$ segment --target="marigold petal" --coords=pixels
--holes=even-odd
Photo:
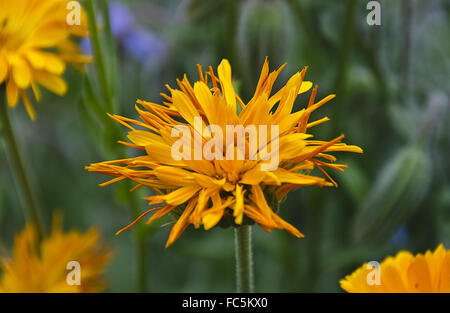
[[[24,59],[20,57],[15,57],[12,62],[11,60],[12,70],[12,75],[16,84],[20,89],[24,89],[28,87],[31,81],[31,73],[28,65]]]
[[[243,220],[244,208],[244,199],[245,189],[244,191],[242,185],[236,185],[235,194],[236,192],[236,201],[234,209],[233,215],[235,218],[235,223],[237,224],[241,224]]]
[[[415,258],[410,265],[407,272],[408,276],[408,289],[415,292],[432,292],[432,284],[431,279],[430,270],[427,263],[425,257],[419,253]]]
[[[8,73],[8,63],[5,57],[1,54],[0,55],[0,85],[4,81]]]
[[[19,91],[18,87],[16,85],[13,80],[9,80],[7,84],[6,90],[7,96],[7,102],[10,107],[15,107],[17,104],[18,99]]]
[[[182,187],[164,196],[163,197],[166,203],[172,205],[176,206],[180,205],[184,203],[195,195],[201,188],[201,187],[194,185],[190,186],[188,186]]]
[[[227,59],[223,59],[217,69],[218,74],[226,102],[232,112],[236,112],[236,97],[234,89],[232,82],[232,75],[230,63]]]
[[[67,85],[66,83],[60,76],[43,71],[37,71],[35,77],[36,81],[47,89],[51,91],[56,94],[61,96],[65,94],[67,90]]]
[[[193,210],[195,205],[195,201],[190,201],[176,223],[175,224],[172,228],[167,242],[166,244],[166,248],[173,244],[179,237],[189,225],[189,217]]]

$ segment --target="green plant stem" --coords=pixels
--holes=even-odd
[[[140,228],[136,229],[134,233],[136,238],[135,242],[136,244],[136,262],[137,270],[136,268],[137,274],[137,287],[139,292],[148,292],[148,281],[147,276],[148,278],[147,261],[148,257],[147,250],[147,242],[143,231],[140,226]]]
[[[104,20],[106,47],[108,51],[108,62],[106,62],[107,66],[110,70],[109,75],[110,79],[109,84],[111,92],[111,97],[114,101],[116,95],[117,79],[117,49],[112,31],[111,23],[110,19],[108,1],[106,0],[101,0],[100,3],[101,13]]]
[[[235,228],[235,243],[236,263],[237,285],[237,292],[245,293],[254,292],[253,273],[252,253],[251,230],[251,226],[247,225],[242,225],[242,226]]]
[[[116,55],[114,42],[111,30],[107,1],[104,0],[100,1],[100,9],[103,15],[105,29],[104,34],[108,55],[102,49],[102,45],[96,22],[96,14],[93,0],[86,0],[85,4],[88,20],[90,37],[92,44],[95,62],[96,75],[100,83],[100,88],[106,103],[105,107],[102,106],[95,96],[91,83],[86,78],[86,86],[93,105],[92,110],[97,117],[102,123],[107,133],[115,137],[119,137],[121,132],[119,126],[111,121],[103,112],[115,113],[115,97]],[[139,292],[146,292],[148,287],[147,283],[148,279],[146,239],[147,234],[141,225],[137,225],[134,232],[136,267],[136,287]],[[132,218],[138,217],[141,213],[139,209],[139,203],[135,195],[127,191],[132,187],[130,183],[123,185],[128,189],[125,193],[127,196],[127,202]],[[114,151],[119,158],[124,158],[127,156],[123,148]],[[109,73],[107,71],[106,64],[108,64]]]
[[[6,89],[4,85],[0,85],[0,117],[3,130],[3,134],[5,139],[7,151],[13,170],[24,204],[26,217],[29,221],[34,224],[36,230],[38,243],[43,239],[43,232],[39,217],[38,208],[35,201],[31,187],[22,161],[17,143],[9,117],[6,99]]]
[[[94,7],[93,0],[86,0],[85,3],[86,11],[88,19],[89,33],[92,44],[94,56],[96,64],[97,74],[100,84],[101,89],[106,101],[107,109],[110,113],[114,113],[114,106],[113,99],[107,75],[106,70],[105,62],[103,57],[102,46],[101,44],[96,21],[95,9]]]
[[[134,230],[135,244],[136,273],[136,279],[137,289],[140,293],[148,291],[148,277],[147,262],[148,256],[147,249],[146,230],[142,224],[136,225]],[[132,218],[138,217],[141,213],[139,209],[139,202],[135,195],[131,192],[127,192],[127,201],[130,207]],[[131,187],[131,182],[127,181],[124,186],[129,190]]]

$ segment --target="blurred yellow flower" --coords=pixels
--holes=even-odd
[[[197,228],[203,225],[206,230],[226,220],[235,226],[257,222],[264,230],[283,229],[298,237],[303,236],[296,228],[279,217],[273,209],[273,202],[280,200],[290,191],[299,187],[314,185],[321,186],[337,185],[324,169],[328,167],[342,172],[346,165],[333,163],[337,159],[328,152],[343,151],[362,152],[361,148],[341,143],[342,135],[330,141],[312,140],[307,131],[312,127],[327,121],[327,116],[312,122],[308,121],[312,112],[334,97],[330,95],[315,103],[317,85],[312,91],[307,107],[294,112],[294,102],[298,94],[308,91],[312,86],[311,82],[303,81],[306,72],[306,68],[292,76],[283,88],[271,96],[272,85],[284,66],[270,73],[267,58],[264,65],[253,97],[246,105],[235,92],[232,82],[232,72],[228,60],[224,59],[218,67],[216,76],[211,66],[205,73],[198,64],[200,80],[191,85],[186,76],[181,81],[177,80],[179,90],[166,86],[172,95],[161,94],[166,100],[163,105],[139,100],[136,108],[141,121],[115,115],[111,117],[131,130],[127,135],[132,143],[121,143],[145,152],[144,155],[125,159],[92,164],[86,169],[116,177],[100,186],[128,179],[138,183],[133,190],[146,185],[160,194],[145,198],[152,204],[163,204],[144,213],[134,222],[125,228],[129,228],[148,213],[156,211],[148,223],[171,212],[179,216],[171,231],[166,246],[171,245],[191,223]],[[207,126],[214,126],[227,133],[228,126],[245,128],[254,126],[254,133],[236,133],[232,138],[239,138],[231,145],[220,139],[213,153],[219,152],[214,159],[196,157],[196,146],[200,146],[200,153],[210,146],[213,135],[207,131]],[[188,153],[187,158],[180,159],[174,158],[173,149],[178,139],[173,137],[173,131],[181,126],[191,131],[187,140],[189,147],[194,146],[194,157]],[[263,170],[262,166],[268,163],[260,154],[269,150],[277,155],[278,166],[271,170]],[[240,138],[247,145],[252,141],[251,135],[259,140],[252,152],[238,144]],[[325,178],[308,174],[315,168],[323,172]],[[260,141],[263,134],[271,138],[269,142]],[[278,137],[273,136],[272,126],[277,126]],[[136,130],[132,124],[141,127],[146,130]],[[272,197],[268,204],[266,197]],[[228,155],[230,145],[232,153]]]
[[[8,106],[13,107],[17,105],[20,96],[31,119],[35,119],[35,112],[27,91],[31,87],[37,102],[41,97],[39,85],[59,95],[63,95],[67,89],[66,83],[61,76],[65,70],[67,62],[76,65],[89,62],[90,58],[79,53],[77,44],[71,40],[72,36],[87,36],[87,23],[82,10],[80,14],[80,25],[67,25],[67,15],[71,12],[66,8],[69,1],[61,0],[0,0],[0,85],[5,82]]]
[[[450,250],[446,250],[441,243],[434,252],[427,251],[424,255],[420,254],[413,256],[410,252],[404,251],[399,252],[395,257],[388,257],[379,265],[379,284],[376,284],[372,276],[368,281],[368,276],[375,275],[374,271],[375,269],[365,264],[339,282],[341,286],[346,292],[363,293],[446,293],[450,292]]]
[[[3,274],[0,279],[0,292],[61,292],[65,293],[92,292],[100,292],[105,288],[105,283],[101,278],[106,264],[111,257],[111,250],[100,247],[99,232],[93,228],[85,233],[81,233],[75,230],[63,233],[60,218],[55,218],[53,224],[51,235],[43,240],[39,247],[35,230],[30,223],[15,239],[12,259],[3,259],[0,265]],[[66,267],[70,261],[77,261],[80,266],[80,285],[71,285],[67,282],[67,278],[71,271]]]

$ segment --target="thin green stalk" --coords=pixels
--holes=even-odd
[[[108,54],[103,50],[96,22],[96,14],[93,0],[86,0],[85,4],[88,20],[90,34],[95,60],[96,75],[100,83],[100,88],[103,94],[106,104],[105,108],[101,107],[100,102],[96,98],[89,80],[86,79],[87,92],[93,105],[92,109],[98,118],[103,124],[105,131],[111,136],[116,137],[120,130],[116,123],[112,123],[110,119],[106,118],[101,112],[105,110],[110,113],[115,113],[114,102],[115,96],[116,56],[114,41],[111,30],[107,1],[104,0],[100,1],[100,8],[104,18],[105,36]],[[136,261],[136,278],[137,290],[140,292],[146,292],[148,287],[147,282],[148,278],[147,261],[146,237],[147,233],[140,224],[134,230]],[[130,183],[123,185],[126,189],[127,201],[131,215],[134,219],[141,214],[139,208],[139,203],[135,195],[127,191],[132,187]],[[114,151],[121,158],[125,158],[126,154],[124,149],[121,147]],[[106,64],[108,64],[109,72],[107,72]],[[104,144],[108,145],[106,140]]]
[[[244,293],[254,292],[253,273],[252,253],[251,230],[251,225],[242,225],[242,226],[235,228],[235,243],[236,263],[237,285],[237,292]]]
[[[107,110],[113,113],[114,111],[114,106],[113,99],[106,71],[106,68],[103,56],[102,48],[98,31],[97,25],[94,5],[92,0],[86,0],[85,3],[86,11],[88,19],[89,33],[93,49],[94,56],[96,64],[97,74],[103,94],[105,98],[107,105]]]
[[[137,287],[140,292],[147,292],[148,288],[148,281],[147,276],[148,278],[147,261],[148,257],[147,248],[147,242],[143,232],[142,227],[138,227],[134,232],[136,240],[135,239],[136,247],[136,255]]]
[[[148,288],[148,273],[147,264],[148,256],[147,249],[146,230],[142,224],[137,224],[134,230],[135,246],[136,272],[136,278],[137,290],[140,292],[147,292]],[[132,186],[131,182],[127,181],[123,186],[127,189],[126,193],[127,197],[127,201],[130,207],[130,211],[133,219],[141,214],[139,207],[139,202],[135,195],[128,191]]]
[[[105,35],[106,43],[106,47],[108,51],[108,55],[109,57],[107,61],[107,66],[110,70],[109,75],[110,79],[109,83],[111,95],[111,99],[115,99],[115,96],[117,84],[117,60],[116,45],[112,31],[108,5],[107,0],[101,0],[100,3],[101,13],[104,20]]]
[[[11,163],[16,181],[18,185],[25,208],[25,215],[30,222],[34,224],[37,234],[37,242],[39,243],[43,237],[43,232],[39,217],[38,208],[36,204],[28,177],[22,161],[17,143],[9,117],[6,99],[6,89],[4,84],[0,86],[0,117],[8,155]]]

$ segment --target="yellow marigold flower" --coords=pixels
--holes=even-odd
[[[90,58],[79,53],[78,47],[72,40],[72,36],[87,36],[86,20],[81,10],[80,25],[67,25],[67,15],[71,12],[66,8],[69,1],[61,0],[0,0],[0,86],[5,82],[8,106],[15,107],[20,96],[31,119],[35,118],[34,109],[26,90],[31,87],[37,102],[41,97],[39,85],[59,95],[63,95],[67,89],[66,83],[61,76],[66,67],[66,63],[79,64],[88,62]]]
[[[365,264],[339,282],[341,286],[346,292],[361,293],[427,293],[450,292],[450,250],[446,250],[441,243],[434,252],[428,251],[424,254],[418,254],[414,256],[409,252],[405,251],[401,251],[394,257],[388,257],[381,263],[378,270],[379,278],[379,284],[373,284],[377,281],[371,278],[369,285],[367,277],[373,273],[374,268]]]
[[[100,247],[98,230],[93,228],[85,233],[81,233],[75,230],[63,233],[60,219],[56,218],[53,223],[51,236],[45,238],[39,247],[34,227],[30,223],[15,239],[12,259],[1,259],[0,269],[4,272],[0,280],[0,292],[67,292],[71,293],[86,292],[99,292],[104,289],[105,283],[101,278],[106,264],[111,256],[111,251]],[[80,285],[69,285],[66,278],[71,271],[66,268],[69,261],[77,261],[80,265]],[[39,254],[36,249],[40,249]]]
[[[312,140],[308,129],[327,121],[327,117],[311,122],[309,118],[312,112],[334,97],[330,95],[315,103],[317,85],[312,91],[307,107],[293,113],[294,102],[298,94],[308,91],[312,86],[311,82],[303,81],[306,72],[306,68],[292,76],[283,88],[271,96],[271,90],[277,76],[285,65],[270,73],[267,58],[264,64],[256,90],[251,100],[246,105],[235,92],[232,82],[231,66],[225,58],[218,67],[216,76],[211,66],[206,72],[198,65],[200,80],[191,85],[186,76],[177,82],[179,89],[167,87],[171,95],[161,94],[166,101],[160,104],[138,100],[136,108],[141,121],[115,115],[110,116],[131,130],[128,134],[131,143],[121,143],[143,151],[144,155],[125,159],[92,164],[86,169],[115,177],[101,187],[127,178],[137,183],[133,190],[146,185],[160,194],[146,198],[150,205],[163,204],[146,212],[124,229],[129,228],[149,212],[157,211],[148,221],[149,223],[171,212],[179,216],[171,231],[166,246],[171,245],[191,223],[197,228],[203,225],[206,231],[219,223],[239,225],[257,223],[265,230],[284,229],[298,237],[303,236],[296,228],[279,217],[270,205],[265,197],[281,199],[292,189],[311,185],[324,186],[337,185],[325,171],[326,166],[342,172],[346,165],[333,163],[336,159],[330,152],[340,151],[363,152],[360,148],[342,143],[343,135],[329,141]],[[259,145],[251,152],[250,148],[239,149],[238,141],[244,139],[246,144],[251,141],[247,132],[232,145],[220,139],[216,151],[220,158],[196,158],[195,146],[199,144],[201,152],[208,148],[212,139],[216,137],[206,131],[210,125],[215,125],[226,132],[227,127],[240,125],[244,128],[256,124],[253,136],[259,138]],[[173,157],[172,150],[177,140],[171,132],[181,125],[191,130],[187,145],[195,147],[188,158],[178,159]],[[278,167],[274,170],[261,170],[265,160],[259,154],[270,149],[278,155]],[[261,139],[262,132],[260,125],[265,125],[267,132],[274,125],[278,126],[279,137],[273,138],[266,145]],[[316,167],[327,177],[323,178],[308,174]],[[230,146],[237,149],[231,149],[233,158],[227,158]],[[135,129],[133,124],[145,130]],[[200,116],[201,122],[195,124]]]

